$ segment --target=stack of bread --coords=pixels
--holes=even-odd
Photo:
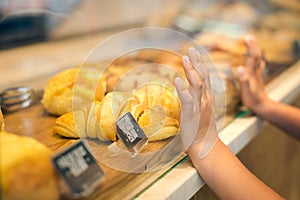
[[[68,69],[58,73],[51,79],[46,87],[42,102],[47,111],[58,116],[54,129],[55,132],[65,137],[74,138],[88,137],[89,138],[97,138],[101,141],[117,141],[115,122],[126,111],[131,112],[148,137],[150,141],[162,140],[170,137],[176,135],[179,129],[179,116],[180,104],[173,83],[176,76],[186,77],[182,65],[181,56],[176,53],[162,50],[152,49],[146,49],[131,53],[115,60],[108,66],[104,68],[100,65],[95,65],[87,63],[80,68]],[[223,77],[225,89],[222,85],[217,84],[212,81],[212,88],[216,90],[225,90],[225,96],[224,91],[220,91],[221,96],[216,96],[216,102],[221,101],[226,102],[227,113],[235,114],[238,107],[239,98],[238,89],[231,70],[233,57],[238,57],[233,61],[239,64],[243,62],[242,52],[245,48],[239,40],[235,46],[227,45],[214,48],[221,49],[218,53],[224,53],[216,67],[222,67],[221,79]],[[225,108],[221,107],[216,109],[217,118],[225,115]],[[83,87],[85,92],[78,92],[78,85]],[[76,107],[71,107],[79,101],[83,103]],[[84,98],[89,101],[80,101]],[[230,62],[228,67],[226,62]],[[91,72],[95,73],[91,77]],[[95,78],[99,79],[98,83]],[[213,74],[218,76],[221,74]],[[137,104],[133,106],[129,105]]]
[[[117,141],[115,122],[124,112],[131,112],[139,124],[144,130],[150,141],[160,140],[168,138],[177,134],[179,127],[179,116],[180,104],[176,92],[175,87],[170,84],[177,76],[184,73],[181,64],[181,57],[164,51],[150,50],[139,51],[136,55],[131,54],[116,60],[104,69],[101,65],[86,63],[80,67],[63,70],[52,77],[45,88],[42,103],[47,111],[52,114],[58,116],[54,129],[55,132],[65,137],[74,138],[84,137],[93,138],[97,138],[101,141]],[[80,91],[77,86],[82,88]]]
[[[165,86],[155,83],[135,89],[134,93],[127,93],[114,91],[107,94],[101,102],[97,101],[93,102],[84,109],[78,110],[64,114],[57,118],[54,128],[55,132],[65,137],[78,138],[80,137],[85,138],[97,138],[101,141],[116,141],[117,139],[116,128],[115,123],[121,116],[127,112],[131,113],[144,131],[150,141],[162,140],[168,138],[177,134],[179,127],[179,114],[180,106],[179,101],[175,93],[175,89],[169,86]]]
[[[233,117],[237,113],[239,106],[240,100],[239,91],[239,87],[236,76],[236,71],[237,67],[245,65],[245,55],[247,52],[246,46],[241,38],[231,36],[231,35],[221,33],[206,31],[208,32],[203,32],[196,36],[195,39],[198,44],[204,48],[207,49],[208,55],[219,73],[223,81],[225,93],[226,111],[227,116]],[[212,89],[216,90],[221,89],[221,85],[214,85],[214,82],[212,82]],[[217,114],[220,115],[224,114],[224,110],[219,111],[216,109]],[[216,99],[217,101],[221,99]]]

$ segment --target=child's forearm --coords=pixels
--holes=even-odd
[[[251,200],[256,199],[282,199],[279,195],[262,182],[244,167],[244,166],[221,140],[218,140],[213,150],[204,158],[199,160],[198,152],[200,147],[196,144],[191,147],[188,153],[193,163],[200,175],[208,185],[215,193],[220,199],[247,199]]]
[[[257,112],[258,115],[284,131],[290,135],[300,140],[300,111],[299,109],[286,104],[275,102],[270,100],[263,108],[258,111]]]

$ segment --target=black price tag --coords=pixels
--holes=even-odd
[[[84,141],[80,140],[80,141],[72,145],[55,156],[52,160],[56,169],[69,187],[74,197],[83,197],[87,196],[92,193],[96,186],[101,182],[104,177],[104,172],[98,164],[86,146]]]
[[[117,120],[116,124],[117,126],[117,135],[128,149],[129,151],[134,153],[133,156],[134,156],[147,144],[148,140],[148,139],[144,132],[138,124],[130,112],[127,112]]]

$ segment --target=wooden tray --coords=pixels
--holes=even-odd
[[[54,154],[58,151],[77,141],[76,140],[63,138],[53,132],[53,129],[56,117],[48,114],[40,103],[29,108],[13,113],[8,114],[4,116],[6,125],[6,131],[12,133],[23,135],[34,138],[41,142],[51,149]],[[179,158],[171,162],[168,166],[158,170],[145,173],[128,173],[116,170],[108,167],[99,161],[99,165],[104,169],[106,175],[104,180],[94,192],[94,193],[85,199],[131,199],[140,193],[171,169],[173,165],[182,159],[185,155],[182,153]],[[62,193],[61,199],[73,199],[67,189],[66,185],[60,180],[61,191]],[[162,155],[156,159],[161,159]]]

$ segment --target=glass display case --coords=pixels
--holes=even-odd
[[[33,89],[36,100],[16,112],[4,112],[5,131],[33,138],[41,142],[55,154],[74,143],[77,139],[65,137],[53,132],[56,121],[60,114],[49,112],[42,100],[47,83],[64,70],[91,69],[100,74],[95,83],[94,76],[89,76],[88,81],[79,78],[61,90],[74,87],[84,83],[84,88],[79,95],[88,93],[92,87],[93,93],[104,78],[103,97],[117,88],[124,91],[133,90],[158,78],[170,81],[165,88],[170,87],[175,76],[183,76],[181,65],[181,56],[186,54],[188,46],[196,46],[203,56],[209,69],[211,84],[215,98],[216,119],[219,119],[219,137],[236,154],[253,139],[265,123],[241,105],[239,86],[236,79],[237,67],[245,64],[246,48],[242,38],[248,34],[255,35],[267,64],[264,74],[267,94],[274,100],[289,103],[300,93],[300,64],[299,60],[300,50],[300,3],[296,0],[279,1],[275,0],[263,1],[250,0],[246,1],[223,0],[203,1],[192,0],[186,1],[159,0],[151,1],[118,0],[64,1],[49,0],[45,1],[5,1],[0,1],[0,92],[10,88],[25,86]],[[123,169],[124,166],[114,160],[107,165],[103,158],[123,155],[116,150],[114,141],[100,141],[101,148],[97,148],[100,143],[88,133],[92,137],[91,152],[99,157],[98,164],[104,169],[105,179],[87,199],[189,199],[205,184],[183,151],[169,144],[178,137],[173,136],[149,145],[148,153],[165,147],[170,148],[166,153],[172,153],[172,147],[177,155],[161,153],[158,160],[154,157],[148,158],[149,165],[143,165],[143,169],[137,173]],[[64,183],[60,183],[61,199],[73,199]],[[92,123],[90,107],[84,111],[88,122]],[[76,106],[82,108],[85,103],[72,101],[73,111]],[[60,79],[57,85],[61,85],[70,78],[68,74]],[[132,157],[122,156],[128,162],[140,162]],[[146,167],[157,166],[154,162],[162,162],[159,168],[152,170]],[[115,153],[107,156],[107,149]],[[98,131],[94,126],[88,130]],[[139,164],[130,163],[131,168]],[[62,104],[64,108],[71,105]],[[137,66],[141,68],[134,71]],[[168,159],[172,156],[176,159]]]

